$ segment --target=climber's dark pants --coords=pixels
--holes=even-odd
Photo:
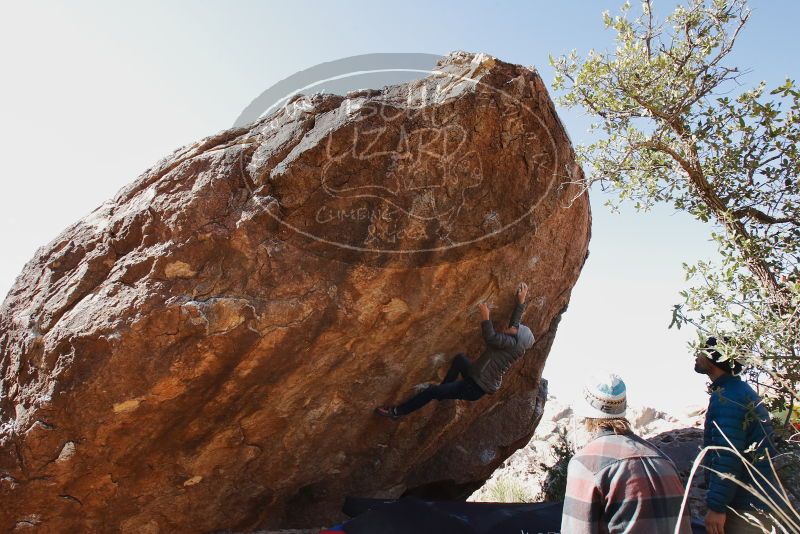
[[[397,406],[397,413],[403,415],[416,411],[432,400],[453,399],[458,399],[474,401],[482,397],[486,393],[468,376],[467,372],[471,365],[470,361],[464,353],[459,353],[455,357],[441,385],[429,386],[404,403]],[[461,374],[462,380],[456,380]]]

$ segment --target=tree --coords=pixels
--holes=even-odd
[[[674,306],[672,326],[695,325],[699,338],[730,336],[730,341],[719,344],[724,357],[735,355],[753,368],[753,374],[774,409],[793,403],[800,380],[800,272],[800,183],[798,179],[799,93],[791,79],[765,94],[765,81],[732,97],[727,96],[746,73],[724,63],[751,14],[745,0],[691,0],[687,6],[678,6],[662,23],[655,19],[650,0],[643,1],[641,15],[629,20],[630,4],[627,0],[616,17],[603,12],[604,25],[617,33],[614,53],[590,51],[584,62],[574,52],[549,59],[556,72],[553,89],[565,91],[555,101],[568,107],[581,106],[596,119],[589,131],[600,132],[598,141],[577,148],[578,162],[590,168],[582,182],[586,189],[595,183],[616,193],[619,201],[633,201],[637,210],[648,210],[657,203],[667,203],[709,224],[720,255],[717,261],[683,265],[693,287],[682,293],[683,302]]]

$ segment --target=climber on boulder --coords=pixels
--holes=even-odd
[[[463,352],[456,355],[443,381],[438,385],[430,385],[402,404],[395,406],[379,407],[375,410],[377,414],[395,420],[421,408],[432,400],[455,399],[474,401],[486,394],[493,394],[500,388],[503,376],[513,363],[534,345],[534,335],[526,325],[520,323],[521,316],[526,306],[525,301],[529,287],[523,282],[517,287],[516,294],[517,303],[512,313],[508,327],[496,331],[490,317],[488,306],[484,303],[479,304],[481,316],[481,331],[487,347],[473,364]],[[462,380],[457,380],[460,374]]]

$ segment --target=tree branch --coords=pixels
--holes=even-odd
[[[733,212],[734,217],[738,218],[747,217],[757,220],[762,223],[770,225],[775,224],[790,223],[796,225],[800,225],[800,221],[791,217],[775,218],[753,207],[745,207],[737,210]]]

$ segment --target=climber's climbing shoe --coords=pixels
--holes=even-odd
[[[402,415],[397,413],[396,408],[397,407],[391,406],[387,407],[378,407],[375,409],[375,413],[381,416],[390,418],[393,420],[397,420],[403,417]]]

